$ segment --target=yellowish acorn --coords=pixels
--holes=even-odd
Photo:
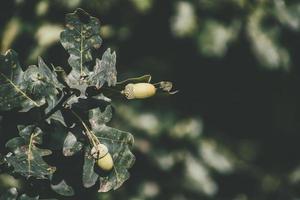
[[[124,91],[123,89],[122,94],[124,94],[127,99],[141,99],[148,98],[156,94],[156,89],[154,85],[150,83],[139,83],[133,84],[131,83],[126,85]]]
[[[97,160],[97,164],[101,169],[105,171],[109,171],[113,168],[114,164],[112,157],[110,153],[107,153],[107,154]]]

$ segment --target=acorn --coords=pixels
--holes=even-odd
[[[113,168],[114,164],[112,157],[110,153],[107,153],[106,155],[102,157],[97,160],[97,163],[100,168],[105,171],[109,171]]]
[[[105,171],[109,171],[113,168],[114,164],[111,154],[108,152],[108,148],[104,144],[100,144],[96,146],[94,146],[91,150],[91,154],[97,161],[97,163],[98,167]]]
[[[154,85],[150,83],[138,83],[134,84],[130,83],[125,86],[125,89],[120,93],[124,94],[127,99],[141,99],[148,98],[156,94],[156,89]]]

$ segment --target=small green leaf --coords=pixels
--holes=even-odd
[[[114,166],[112,171],[108,175],[104,177],[100,177],[100,185],[99,192],[106,192],[112,189],[117,189],[129,178],[129,174],[128,170],[133,164],[135,160],[134,156],[130,150],[134,142],[134,138],[130,133],[118,130],[119,129],[112,128],[105,125],[111,118],[112,114],[111,106],[107,106],[103,113],[99,108],[93,109],[89,111],[89,120],[92,128],[92,132],[96,135],[100,142],[107,146],[109,152],[112,156],[114,162]]]
[[[73,188],[67,184],[63,179],[61,182],[56,185],[51,184],[51,186],[52,190],[53,190],[57,193],[64,196],[73,196],[75,194]]]
[[[94,186],[96,182],[97,181],[99,176],[94,172],[94,168],[95,160],[90,154],[90,150],[92,150],[88,147],[86,147],[85,150],[84,160],[83,171],[83,183],[84,187],[88,188]]]
[[[94,68],[93,74],[90,77],[91,84],[96,86],[97,89],[99,89],[103,86],[105,82],[107,82],[109,87],[114,86],[116,85],[117,79],[116,60],[116,54],[115,52],[111,53],[111,51],[109,47],[104,53],[101,60],[97,59],[96,60],[96,64]]]
[[[14,172],[18,173],[28,178],[31,176],[33,176],[37,178],[44,179],[49,176],[55,172],[55,167],[50,166],[43,160],[43,156],[51,155],[52,151],[45,149],[41,149],[35,146],[35,144],[42,144],[42,131],[38,128],[32,125],[29,126],[19,126],[19,135],[22,137],[13,138],[6,143],[6,147],[10,149],[13,153],[7,154],[6,159],[8,163],[14,167]]]

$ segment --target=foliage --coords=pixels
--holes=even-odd
[[[134,133],[135,143],[132,151],[136,157],[129,181],[116,191],[97,194],[99,184],[86,190],[73,187],[76,195],[65,199],[93,199],[98,200],[131,199],[212,200],[256,200],[277,199],[294,200],[300,198],[299,159],[298,149],[299,135],[299,85],[300,79],[299,60],[299,0],[218,0],[192,0],[186,1],[132,0],[128,1],[116,0],[44,0],[24,1],[16,0],[1,3],[1,50],[3,54],[8,48],[18,49],[21,66],[27,66],[37,61],[39,55],[43,55],[43,59],[51,67],[50,62],[63,67],[68,75],[71,69],[68,65],[66,53],[58,42],[60,34],[63,29],[63,15],[76,7],[82,7],[102,20],[100,32],[104,48],[96,49],[100,61],[104,51],[109,47],[117,52],[118,80],[150,73],[157,80],[165,78],[174,79],[182,91],[174,98],[152,98],[145,101],[118,101],[122,96],[109,90],[105,90],[106,97],[110,96],[114,107],[113,119],[107,125]],[[43,138],[51,143],[52,156],[43,157],[50,166],[57,166],[56,176],[63,172],[66,183],[82,183],[81,177],[77,173],[84,163],[83,149],[78,153],[67,158],[57,156],[57,151],[61,152],[65,141],[58,137],[47,137],[54,131],[60,131],[62,137],[78,138],[69,143],[83,144],[78,136],[82,132],[66,130],[61,124],[61,115],[56,113],[46,121],[54,125]],[[5,142],[12,137],[17,137],[17,130],[11,128],[11,121],[20,120],[21,113],[12,113],[0,119],[0,146],[2,155],[6,155]],[[5,188],[16,187],[21,195],[25,185],[14,186],[5,173],[0,178],[0,193],[4,192]],[[64,162],[59,165],[53,164],[52,158]],[[53,184],[57,185],[62,181],[59,177]],[[25,118],[29,118],[32,112],[26,113]],[[7,170],[0,167],[0,173]],[[23,182],[23,178],[18,178],[18,182]],[[104,105],[100,111],[106,110]]]
[[[128,169],[132,167],[136,157],[130,152],[134,141],[132,134],[105,125],[112,119],[112,111],[110,95],[107,90],[114,91],[121,98],[125,99],[122,93],[124,83],[137,81],[142,83],[144,79],[138,78],[129,79],[124,82],[117,82],[116,59],[116,53],[107,48],[101,59],[95,58],[94,54],[96,49],[100,48],[102,41],[100,34],[100,23],[98,19],[91,16],[82,9],[78,9],[74,12],[66,15],[66,29],[60,34],[60,40],[62,45],[70,55],[68,61],[71,70],[67,73],[62,67],[55,67],[49,68],[41,58],[38,59],[38,66],[31,65],[24,70],[19,63],[17,53],[11,50],[0,56],[0,89],[1,93],[0,109],[3,113],[4,119],[10,112],[16,115],[23,113],[34,116],[25,122],[15,122],[19,136],[14,138],[12,134],[5,146],[9,151],[1,161],[1,166],[7,166],[6,172],[23,176],[30,186],[36,187],[42,179],[46,180],[45,184],[59,195],[68,196],[75,196],[78,182],[70,182],[69,177],[74,175],[64,171],[64,168],[60,169],[59,165],[72,157],[77,157],[84,160],[82,167],[78,166],[76,174],[82,177],[82,183],[84,188],[97,187],[99,192],[105,192],[118,189],[129,177]],[[111,154],[113,161],[113,169],[105,173],[101,168],[97,168],[95,164],[104,150],[97,147],[107,147],[105,154]],[[35,197],[29,197],[25,194],[18,196],[17,189],[13,188],[2,195],[0,199],[16,199],[20,200],[39,199],[39,194],[35,193]],[[159,82],[156,90],[167,94],[171,89],[170,82]],[[63,154],[63,159],[55,159],[55,157]],[[96,157],[92,152],[96,147]],[[151,77],[147,75],[149,83]],[[33,179],[37,182],[32,184]]]

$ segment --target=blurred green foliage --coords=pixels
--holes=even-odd
[[[136,138],[135,145],[136,163],[131,170],[131,179],[118,190],[110,193],[93,196],[87,191],[82,191],[80,198],[105,200],[116,199],[142,200],[151,199],[189,200],[208,199],[258,200],[272,199],[297,200],[300,196],[300,157],[298,152],[300,124],[299,88],[300,78],[299,63],[300,35],[300,3],[295,0],[169,0],[164,1],[152,0],[132,0],[128,1],[114,0],[107,1],[103,0],[12,0],[1,4],[0,12],[1,50],[3,52],[10,48],[18,49],[21,59],[26,61],[26,65],[34,63],[39,55],[48,60],[67,68],[66,55],[58,44],[59,35],[63,27],[64,15],[80,6],[102,21],[101,34],[105,47],[110,46],[117,52],[118,60],[117,66],[120,77],[136,76],[149,73],[155,77],[173,80],[181,93],[167,98],[155,98],[144,101],[120,102],[114,104],[117,118],[112,122],[115,127],[132,132]],[[16,180],[5,174],[0,174],[1,192],[12,186],[22,190],[22,180]],[[0,135],[6,125],[1,123]],[[4,149],[2,140],[0,140],[0,147]]]

